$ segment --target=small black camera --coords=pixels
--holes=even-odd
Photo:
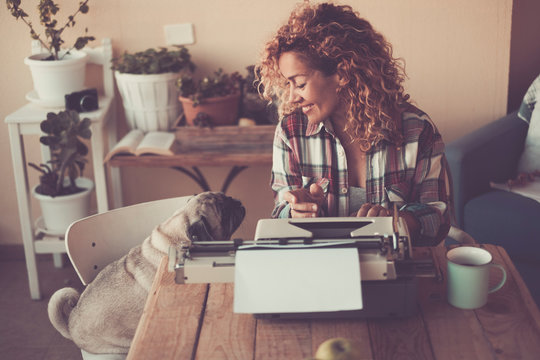
[[[99,109],[98,108],[98,98],[97,89],[93,88],[94,89],[89,89],[71,93],[65,95],[65,104],[66,110],[74,110],[78,112],[87,112]]]

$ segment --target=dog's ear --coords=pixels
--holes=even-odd
[[[200,219],[190,225],[187,231],[189,237],[191,241],[210,241],[214,240],[209,231],[209,227],[207,223],[206,219],[203,215]]]

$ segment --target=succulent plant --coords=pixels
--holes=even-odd
[[[46,119],[40,123],[40,129],[46,134],[40,137],[40,142],[44,145],[49,147],[51,154],[51,160],[46,164],[39,164],[29,163],[29,165],[41,173],[40,180],[40,184],[36,190],[39,194],[52,196],[52,197],[71,194],[84,190],[76,186],[75,179],[82,174],[87,161],[85,157],[88,153],[88,146],[80,139],[91,139],[91,133],[90,127],[91,121],[87,117],[81,120],[78,113],[72,110],[68,110],[57,113],[49,112]],[[70,181],[63,181],[68,178]]]

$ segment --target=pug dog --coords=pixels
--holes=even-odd
[[[192,197],[183,208],[178,210],[168,219],[157,226],[141,245],[134,247],[120,259],[106,266],[86,288],[81,295],[75,288],[64,288],[55,292],[48,303],[48,312],[51,323],[63,336],[71,340],[84,351],[96,354],[126,354],[129,349],[155,274],[162,259],[168,252],[170,246],[197,241],[228,240],[241,223],[245,215],[245,209],[239,201],[218,192],[206,192]]]

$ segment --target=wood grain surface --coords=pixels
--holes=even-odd
[[[275,125],[260,125],[243,127],[235,126],[222,126],[211,128],[203,128],[192,126],[177,127],[175,131],[178,144],[175,148],[176,154],[172,156],[148,155],[135,156],[131,155],[116,155],[107,162],[110,166],[155,167],[194,166],[236,166],[267,165],[272,163],[272,146],[275,129]]]
[[[446,247],[415,249],[415,257],[435,256],[443,274],[442,282],[428,277],[419,279],[418,292],[418,313],[412,317],[401,319],[350,319],[296,320],[256,319],[250,315],[232,313],[234,284],[200,284],[180,285],[174,284],[174,274],[167,272],[165,258],[157,275],[129,354],[127,359],[280,359],[310,359],[323,341],[335,337],[345,337],[355,340],[361,348],[366,359],[538,359],[540,352],[540,313],[529,292],[504,249],[491,245],[481,245],[491,252],[495,262],[503,265],[509,277],[502,289],[489,295],[488,303],[479,310],[463,310],[450,306],[446,300]],[[490,281],[496,284],[501,276],[495,268]]]
[[[234,286],[231,282],[226,284],[213,284],[211,285],[202,326],[196,358],[201,360],[212,359],[251,359],[254,352],[256,320],[248,314],[233,314],[233,300]]]

